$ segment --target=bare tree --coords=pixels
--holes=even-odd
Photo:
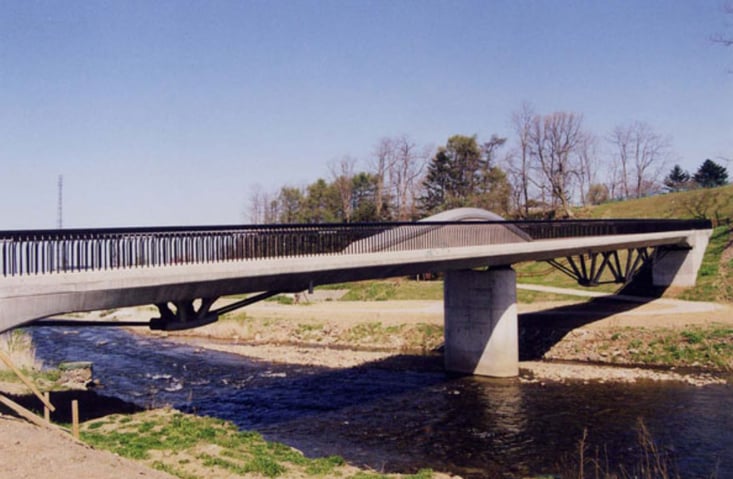
[[[579,143],[577,152],[578,158],[578,169],[576,173],[578,181],[579,192],[583,206],[587,205],[588,194],[590,190],[590,186],[596,182],[597,164],[597,140],[595,136],[587,132],[585,132]]]
[[[393,215],[397,219],[402,221],[410,219],[414,216],[416,199],[420,185],[420,178],[427,162],[432,153],[432,148],[421,148],[406,135],[399,136],[382,138],[375,148],[370,173],[376,177],[377,185],[375,200],[377,208],[376,214],[378,218],[387,219]],[[386,206],[391,206],[389,211],[385,211]]]
[[[394,160],[389,167],[389,179],[390,187],[393,192],[396,212],[396,219],[403,221],[410,219],[414,214],[416,196],[419,185],[419,179],[430,155],[429,150],[425,149],[419,152],[417,144],[404,135],[393,139],[393,145],[395,149]]]
[[[565,217],[573,217],[570,204],[575,173],[578,169],[578,150],[586,135],[582,128],[582,115],[568,112],[556,112],[543,117],[535,116],[532,121],[529,135],[530,145],[533,160],[550,190],[552,206],[555,212]]]
[[[632,149],[631,128],[624,126],[616,126],[612,132],[608,141],[616,148],[614,160],[616,167],[617,180],[621,189],[620,193],[623,198],[630,198],[630,177]]]
[[[621,195],[621,176],[618,164],[616,162],[612,162],[609,166],[609,173],[608,180],[606,184],[609,191],[609,195],[610,199],[618,199]]]
[[[376,192],[375,196],[376,210],[376,215],[381,218],[383,206],[386,202],[386,194],[387,188],[386,184],[388,172],[393,168],[393,165],[396,161],[396,146],[393,138],[383,137],[376,146],[374,152],[374,158],[371,164],[372,173],[376,178]]]
[[[529,216],[530,201],[531,173],[531,159],[530,136],[531,129],[534,117],[536,116],[532,108],[528,103],[524,103],[520,109],[512,115],[512,123],[517,139],[517,143],[515,152],[507,156],[507,169],[515,194],[515,198],[517,209],[521,216],[525,218]]]
[[[654,132],[648,124],[641,122],[635,122],[628,125],[620,125],[614,128],[608,140],[613,146],[615,150],[615,162],[618,166],[622,193],[625,198],[645,196],[655,191],[659,183],[659,176],[670,153],[670,141]]]
[[[353,210],[352,200],[353,186],[354,168],[357,161],[353,158],[348,156],[344,156],[337,162],[330,162],[329,169],[333,180],[333,184],[338,192],[342,215],[345,222],[350,222]]]
[[[249,198],[248,214],[250,222],[254,224],[269,223],[273,223],[277,221],[277,199],[271,194],[265,191],[260,184],[256,184],[251,187]]]

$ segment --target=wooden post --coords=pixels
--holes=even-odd
[[[71,406],[72,408],[72,435],[75,439],[79,439],[79,413],[78,400],[72,400]]]
[[[1,394],[0,395],[0,403],[6,406],[15,412],[20,416],[24,418],[32,423],[42,427],[47,427],[50,425],[31,411]]]
[[[50,422],[50,410],[44,403],[44,419],[48,422]],[[43,394],[45,399],[47,403],[50,403],[50,393],[48,392],[44,392]]]

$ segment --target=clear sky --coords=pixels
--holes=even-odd
[[[255,183],[270,191],[286,184],[303,185],[328,175],[328,163],[348,155],[366,162],[380,137],[406,134],[419,144],[443,144],[453,134],[477,134],[481,141],[494,133],[511,136],[510,115],[527,101],[541,114],[560,110],[583,113],[586,127],[603,137],[617,124],[639,120],[670,137],[680,165],[692,171],[706,158],[733,158],[733,49],[713,44],[709,38],[716,33],[733,33],[733,15],[725,15],[719,0],[659,1],[380,0],[145,1],[0,1],[0,229],[55,228],[57,217],[57,176],[64,174],[64,227],[219,224],[244,223],[248,195]]]

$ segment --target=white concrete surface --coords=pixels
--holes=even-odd
[[[518,350],[518,326],[516,296],[516,274],[511,267],[499,267],[485,271],[465,270],[448,272],[445,277],[444,288],[445,348],[444,357],[446,370],[456,372],[493,377],[515,377],[519,373]]]

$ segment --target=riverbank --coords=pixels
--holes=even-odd
[[[442,340],[442,303],[438,301],[344,302],[311,298],[311,302],[301,304],[261,303],[245,310],[245,315],[236,315],[203,329],[166,336],[172,340],[195,344],[202,349],[219,349],[267,361],[345,368],[376,362],[382,367],[409,369],[415,366],[441,369],[440,344]],[[593,302],[557,301],[520,305],[523,355],[571,359],[574,363],[522,360],[520,381],[533,383],[675,381],[698,385],[720,382],[722,378],[698,370],[693,373],[648,368],[628,367],[632,355],[624,341],[642,338],[641,332],[657,339],[662,331],[691,332],[696,328],[729,327],[733,318],[729,306],[662,300],[643,303],[623,299],[597,299]],[[160,471],[133,469],[140,465],[115,456],[98,455],[96,450],[80,444],[44,437],[49,434],[24,430],[35,426],[0,423],[5,436],[31,438],[0,449],[0,462],[6,454],[12,477],[32,477],[47,464],[77,477],[172,477]],[[173,423],[182,427],[181,436],[193,434],[190,424],[196,424],[196,431],[209,431],[207,419],[166,411],[155,410],[110,417],[104,416],[85,422],[81,429],[88,439],[98,432],[97,440],[113,437],[126,442],[98,445],[124,455],[147,449],[161,439],[149,433],[163,430]],[[213,462],[223,452],[195,449],[179,454],[180,444],[155,451],[144,460],[146,465],[181,475],[196,456],[200,458],[194,476],[204,478],[222,477],[222,468],[246,468],[251,456],[237,456],[237,462],[229,459]],[[149,319],[155,310],[135,308],[98,314],[105,319]],[[286,461],[289,471],[278,477],[304,477],[302,469],[294,468]],[[15,458],[44,447],[50,450],[21,462]],[[699,345],[695,336],[680,336],[680,341]],[[345,469],[342,477],[358,476],[359,470]],[[416,477],[448,477],[427,472]],[[595,355],[609,364],[600,366],[594,362]],[[287,453],[288,458],[299,461],[297,453]]]
[[[3,478],[36,479],[40,470],[51,470],[63,477],[74,477],[78,479],[127,479],[132,477],[151,479],[214,479],[238,477],[296,479],[335,477],[358,479],[450,479],[457,476],[423,469],[413,474],[384,474],[351,465],[338,456],[308,458],[296,449],[280,443],[267,441],[256,431],[241,431],[232,422],[181,412],[168,407],[145,410],[120,400],[99,395],[92,391],[77,390],[52,393],[52,401],[59,411],[51,416],[55,423],[68,424],[71,399],[75,399],[82,405],[81,440],[74,439],[69,432],[54,424],[40,427],[0,410],[0,432],[6,440],[0,441],[0,461]],[[27,407],[37,409],[37,401],[14,383],[0,381],[0,392]]]
[[[522,380],[541,381],[572,381],[629,382],[642,380],[675,381],[698,385],[726,382],[726,372],[733,370],[733,307],[727,305],[666,299],[645,300],[637,298],[600,296],[589,300],[546,301],[519,305],[520,341]],[[423,300],[401,301],[335,301],[332,292],[325,301],[316,296],[298,304],[264,302],[253,305],[214,324],[194,330],[171,333],[152,333],[207,349],[223,351],[268,361],[337,368],[346,368],[381,360],[399,354],[422,355],[440,354],[443,338],[442,302]],[[154,310],[119,310],[111,315],[121,320],[140,319],[154,315]],[[553,293],[569,295],[574,291],[553,289]]]

